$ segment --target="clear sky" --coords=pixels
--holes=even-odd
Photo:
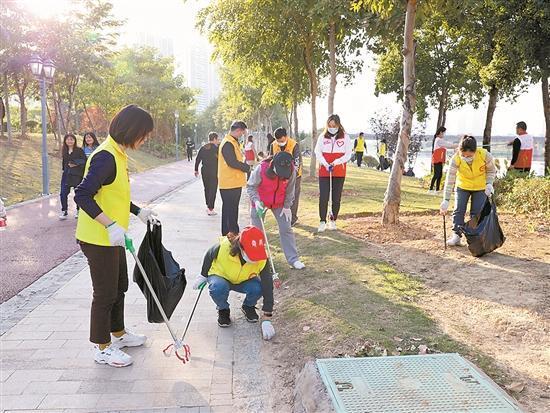
[[[208,0],[112,0],[117,17],[127,19],[122,31],[121,41],[126,41],[137,32],[146,32],[173,39],[176,60],[191,41],[201,34],[195,29],[194,18],[197,10],[208,3]],[[378,112],[399,114],[400,106],[393,96],[374,97],[374,67],[366,66],[363,73],[357,75],[353,84],[348,86],[338,85],[334,109],[341,117],[344,124],[350,132],[369,131],[368,120]],[[533,86],[514,103],[503,101],[498,103],[493,122],[493,135],[514,135],[516,121],[527,121],[529,133],[543,137],[545,128],[540,84]],[[470,106],[448,112],[447,125],[449,134],[469,133],[475,135],[482,135],[486,113],[486,101],[477,110]],[[40,15],[54,15],[66,9],[71,0],[16,0],[27,4]],[[310,110],[308,105],[302,105],[299,111],[300,129],[309,130],[311,126]],[[327,114],[327,101],[323,98],[318,101],[318,127],[322,126]],[[434,127],[433,115],[426,125],[428,134]],[[372,62],[373,58],[367,58],[367,62]]]

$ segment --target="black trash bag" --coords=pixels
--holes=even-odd
[[[474,217],[463,226],[459,231],[466,237],[468,244],[468,248],[472,256],[479,257],[491,252],[503,245],[505,238],[499,223],[495,202],[487,197],[484,207],[478,216]]]
[[[185,290],[187,282],[185,276],[185,270],[180,267],[173,257],[171,252],[165,249],[162,243],[162,230],[161,225],[152,225],[148,222],[147,227],[147,231],[138,251],[138,257],[168,318],[170,318],[179,302]],[[150,323],[161,323],[164,321],[138,266],[134,266],[133,278],[146,298],[147,302],[147,318]]]

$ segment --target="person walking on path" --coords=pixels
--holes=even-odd
[[[197,277],[193,285],[193,289],[200,289],[204,283],[208,284],[209,293],[217,308],[218,314],[218,325],[225,328],[231,326],[230,307],[228,301],[229,291],[235,291],[246,295],[241,308],[247,321],[253,323],[258,322],[259,318],[255,307],[259,299],[263,296],[263,305],[262,332],[265,339],[270,339],[274,336],[275,332],[271,322],[274,301],[273,296],[273,275],[268,264],[264,236],[261,230],[253,226],[246,226],[240,234],[229,234],[220,238],[219,242],[210,248],[204,256],[201,272]]]
[[[250,167],[252,169],[254,166],[256,162],[258,156],[257,155],[256,149],[255,147],[253,135],[249,135],[247,139],[247,141],[244,147],[245,161]],[[250,176],[250,170],[247,174],[247,180]]]
[[[514,169],[523,172],[529,173],[532,165],[534,142],[533,136],[527,133],[527,126],[525,122],[521,121],[516,124],[516,131],[517,135],[515,139],[507,145],[512,145],[513,151],[510,169]]]
[[[273,157],[263,160],[253,171],[247,183],[247,191],[252,204],[251,213],[251,224],[261,229],[263,220],[268,209],[272,210],[277,221],[281,245],[287,261],[291,267],[299,270],[305,268],[304,264],[299,260],[294,233],[291,224],[292,213],[291,208],[294,199],[295,183],[297,176],[293,156],[286,152],[277,152]]]
[[[93,132],[86,132],[83,137],[83,139],[82,148],[86,156],[87,159],[99,145],[99,143],[96,136]]]
[[[443,125],[437,129],[432,142],[432,158],[431,158],[433,170],[433,175],[428,193],[431,194],[439,194],[441,181],[443,174],[443,167],[446,161],[446,153],[447,149],[456,149],[458,145],[445,141],[444,137],[446,129]]]
[[[186,141],[186,147],[188,162],[194,161],[193,160],[193,151],[195,148],[195,144],[191,138],[192,137],[188,137]]]
[[[292,203],[291,209],[292,213],[291,226],[294,226],[298,220],[298,216],[297,213],[299,205],[299,200],[301,192],[301,181],[303,169],[303,162],[300,147],[296,140],[289,137],[285,128],[280,127],[274,131],[276,141],[272,142],[272,153],[276,154],[280,152],[286,152],[292,155],[295,169],[296,171],[296,181],[294,187],[294,200]]]
[[[496,170],[493,157],[486,149],[478,148],[475,138],[471,136],[464,136],[461,140],[458,153],[453,156],[445,182],[444,196],[440,206],[440,214],[445,215],[448,210],[450,198],[456,182],[455,207],[453,214],[453,234],[447,242],[449,246],[461,246],[461,235],[459,229],[465,225],[465,216],[468,202],[471,198],[470,217],[476,217],[481,211],[487,198],[494,193],[493,184],[496,174]]]
[[[334,114],[328,117],[324,133],[319,136],[317,142],[315,149],[315,154],[319,162],[319,188],[320,192],[319,203],[319,208],[320,224],[317,232],[324,232],[327,228],[327,218],[329,197],[331,192],[332,197],[331,204],[332,208],[332,212],[328,226],[328,230],[337,230],[336,222],[340,207],[342,194],[346,173],[346,165],[352,155],[353,145],[347,133],[346,133],[338,115]]]
[[[387,155],[387,143],[386,139],[382,139],[378,147],[378,151],[379,163],[378,170],[383,171],[388,168],[388,162],[386,157]]]
[[[251,169],[249,165],[243,162],[243,156],[239,146],[239,139],[246,133],[247,125],[242,121],[234,121],[230,127],[230,131],[222,141],[219,148],[218,161],[218,179],[222,204],[221,230],[222,235],[226,235],[230,232],[239,233],[238,217],[239,213],[239,205],[242,192],[242,188],[246,185],[246,175]]]
[[[217,215],[214,209],[218,183],[218,179],[217,175],[218,171],[218,146],[219,142],[218,138],[218,134],[214,132],[210,132],[208,136],[209,142],[201,147],[198,152],[195,161],[195,166],[194,173],[197,178],[199,175],[199,166],[202,162],[201,173],[204,189],[205,199],[207,207],[207,214],[211,216]]]
[[[93,291],[90,324],[90,340],[94,345],[94,360],[98,363],[118,367],[123,367],[132,364],[132,357],[121,350],[121,348],[140,346],[145,343],[146,337],[132,332],[125,328],[124,319],[124,300],[128,285],[128,279],[125,246],[125,234],[128,229],[130,212],[137,216],[145,224],[157,214],[150,209],[139,208],[130,201],[130,186],[128,174],[128,161],[127,148],[138,149],[150,135],[153,128],[153,120],[150,114],[136,105],[129,105],[122,109],[113,119],[109,127],[109,136],[92,154],[87,161],[84,180],[75,190],[75,200],[82,210],[78,218],[76,237],[82,251],[87,258],[91,276]]]
[[[356,157],[357,165],[359,167],[361,167],[363,159],[364,153],[368,152],[367,151],[366,141],[364,137],[364,133],[360,131],[358,138],[355,139],[354,144],[354,149]]]
[[[60,198],[62,210],[59,219],[64,221],[68,216],[68,198],[71,188],[76,188],[82,180],[84,172],[84,168],[86,161],[86,157],[82,148],[78,147],[75,135],[71,133],[64,135],[62,151],[62,172],[60,192]],[[75,218],[78,218],[78,206],[75,214]]]

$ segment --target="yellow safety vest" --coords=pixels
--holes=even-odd
[[[241,188],[246,185],[246,173],[238,169],[232,168],[227,164],[222,154],[222,148],[227,141],[233,145],[237,160],[241,162],[243,161],[243,156],[238,143],[236,139],[229,135],[227,135],[222,141],[219,146],[218,163],[218,184],[220,189],[228,189]]]
[[[486,186],[486,157],[487,151],[484,149],[477,149],[472,162],[471,165],[463,161],[458,153],[454,157],[454,161],[458,167],[457,176],[457,187],[463,189],[463,190],[474,191],[484,190]]]
[[[94,199],[105,214],[119,225],[126,230],[128,229],[130,212],[130,187],[128,171],[128,159],[127,155],[110,135],[90,156],[87,161],[85,169],[85,175],[86,175],[93,157],[102,151],[106,151],[110,153],[114,156],[116,168],[116,176],[114,180],[111,184],[102,186],[94,197]],[[81,210],[78,217],[76,233],[76,238],[81,241],[91,244],[102,246],[111,246],[109,241],[108,232],[104,225],[100,223]]]
[[[362,137],[358,137],[357,140],[357,144],[355,150],[355,152],[358,152],[363,153],[364,151],[364,138]]]
[[[288,137],[287,142],[285,146],[285,152],[286,152],[293,156],[293,152],[295,147],[296,147],[297,143],[293,138]],[[273,155],[281,151],[281,147],[278,144],[276,140],[272,142],[272,149]],[[297,177],[301,177],[302,175],[302,165],[301,162],[298,168],[297,173]]]
[[[387,150],[387,145],[384,143],[380,143],[379,148],[379,155],[382,156],[386,156]]]
[[[259,275],[264,268],[268,260],[263,260],[251,263],[242,264],[239,255],[231,256],[230,253],[231,244],[227,237],[220,237],[220,248],[217,256],[213,261],[210,269],[207,275],[216,275],[221,277],[233,284],[240,284]]]

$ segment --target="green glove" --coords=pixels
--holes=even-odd
[[[267,210],[263,202],[258,200],[259,201],[255,201],[255,206],[256,212],[258,217],[263,220],[266,214]]]

